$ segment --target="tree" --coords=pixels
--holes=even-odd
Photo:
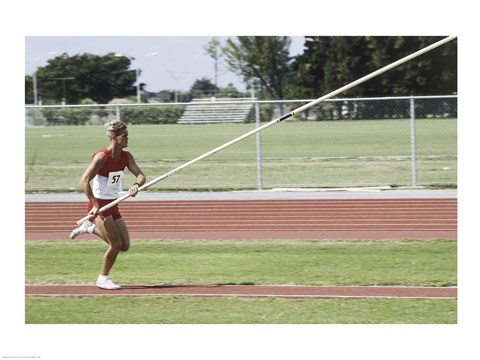
[[[312,36],[306,38],[304,53],[296,57],[292,66],[292,77],[288,96],[296,98],[308,97],[315,98],[335,90],[395,61],[435,42],[442,37],[400,36],[361,37],[357,36],[343,37],[324,37]],[[450,94],[456,92],[457,86],[456,82],[457,76],[456,41],[446,44],[406,63],[342,94],[353,97],[364,96],[386,96]]]
[[[207,78],[204,78],[200,79],[195,81],[195,82],[190,89],[190,96],[191,98],[200,97],[211,96],[215,96],[219,89],[218,87],[211,83],[211,80]]]
[[[204,49],[209,56],[214,60],[214,85],[218,87],[218,76],[219,66],[220,60],[223,56],[220,42],[217,37],[213,37],[210,42],[206,45],[205,44]]]
[[[234,98],[239,98],[245,96],[244,94],[238,91],[238,90],[234,85],[230,83],[225,87],[224,88],[220,88],[217,94],[216,95],[217,97]]]
[[[102,56],[86,54],[71,56],[64,54],[49,60],[46,66],[38,69],[37,74],[37,90],[44,104],[58,104],[64,99],[67,104],[79,104],[84,98],[89,98],[98,103],[107,103],[114,98],[133,95],[137,92],[134,84],[136,80],[135,70],[129,70],[132,61],[128,58],[116,56],[112,53]],[[26,93],[26,103],[33,102],[33,97],[29,89]],[[26,77],[26,86],[29,86],[31,77]]]
[[[374,84],[382,95],[440,95],[457,93],[457,41],[454,40],[416,58],[387,73],[379,79],[374,79]],[[372,50],[371,57],[372,68],[379,68],[387,65],[393,61],[397,60],[442,39],[444,37],[432,36],[412,36],[406,37],[398,36],[396,37],[367,37],[368,45]]]
[[[272,98],[279,99],[284,99],[290,65],[289,48],[291,41],[289,37],[262,36],[239,36],[236,43],[230,37],[223,48],[223,52],[225,56],[227,64],[231,70],[242,76],[247,83],[252,83],[256,78],[263,88]]]
[[[290,88],[289,95],[300,98],[316,98],[323,94],[330,92],[359,78],[360,77],[369,73],[370,55],[371,50],[367,47],[367,42],[364,37],[355,36],[347,37],[327,37],[311,36],[306,38],[304,53],[296,57],[292,67],[294,74]],[[355,87],[348,91],[348,96],[361,96],[365,94],[365,89],[361,87]]]

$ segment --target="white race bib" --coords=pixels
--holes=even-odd
[[[115,172],[110,172],[108,178],[107,182],[107,186],[108,188],[121,190],[122,188],[124,172],[122,171],[119,171]]]

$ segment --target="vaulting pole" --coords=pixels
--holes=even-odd
[[[204,154],[199,156],[176,168],[150,181],[139,187],[139,191],[143,190],[165,179],[191,165],[230,146],[248,137],[289,118],[297,115],[327,99],[346,91],[366,81],[421,55],[455,39],[457,36],[450,36],[413,53],[384,67],[321,97],[306,104],[263,125],[232,140]],[[127,193],[98,210],[97,214],[103,212],[108,209],[130,197],[131,195]],[[93,215],[89,214],[77,221],[77,224],[81,224]]]

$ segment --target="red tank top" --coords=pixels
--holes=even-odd
[[[106,147],[104,149],[97,151],[93,156],[100,152],[105,153],[106,161],[103,167],[100,169],[98,174],[102,176],[108,177],[110,172],[123,171],[128,166],[129,162],[128,158],[125,152],[121,150],[121,158],[119,162],[116,162],[113,158],[110,152]]]

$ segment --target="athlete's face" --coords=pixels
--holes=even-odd
[[[115,138],[117,138],[117,142],[124,147],[124,148],[128,146],[128,131],[125,130],[125,131],[120,134],[120,135]]]

